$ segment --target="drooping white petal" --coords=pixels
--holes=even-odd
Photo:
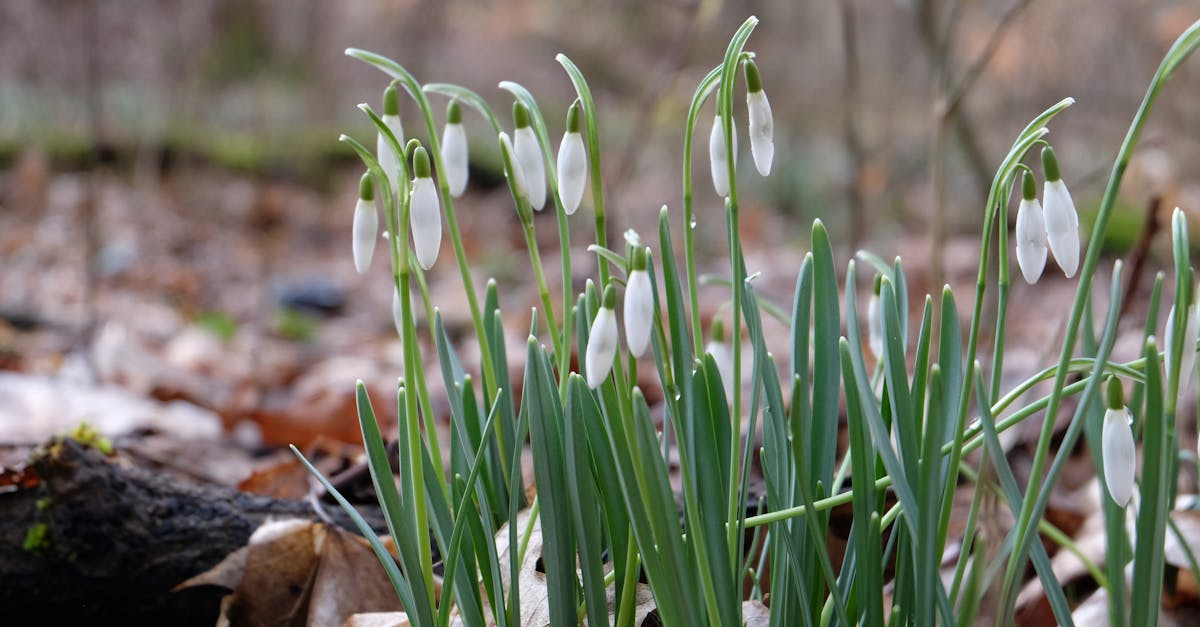
[[[1106,410],[1102,430],[1102,447],[1101,451],[1104,479],[1110,495],[1118,506],[1125,507],[1132,496],[1136,466],[1135,447],[1130,423],[1132,419],[1127,408]]]
[[[1196,350],[1197,334],[1200,329],[1197,319],[1197,310],[1195,306],[1187,308],[1189,315],[1185,327],[1185,333],[1179,378],[1181,395],[1189,383],[1193,374],[1196,358]],[[1176,309],[1173,305],[1167,319],[1165,331],[1165,366],[1169,368],[1173,358],[1174,334],[1174,326]]]
[[[721,117],[718,115],[714,117],[714,122],[710,136],[709,150],[711,174],[715,191],[720,197],[727,197],[730,192],[730,185],[727,159],[728,159],[722,126]],[[738,147],[736,125],[732,126],[733,150],[736,159],[737,145]]]
[[[500,132],[499,139],[502,150],[508,155],[512,165],[512,184],[518,195],[527,199],[529,197],[527,185],[524,174],[523,169],[517,159],[512,141],[506,132]]]
[[[869,348],[877,359],[883,359],[883,348],[884,344],[883,337],[881,303],[879,295],[873,294],[870,299],[868,305],[868,328]]]
[[[713,357],[719,371],[726,396],[727,401],[732,399],[734,383],[733,378],[733,354],[731,345],[727,343],[710,340],[705,347],[705,351]]]
[[[627,344],[630,352],[634,357],[642,357],[649,345],[653,320],[653,296],[651,284],[646,270],[634,270],[629,275],[627,283],[624,305],[624,318]]]
[[[594,320],[589,334],[585,362],[587,383],[590,388],[594,389],[600,386],[608,376],[613,364],[618,345],[617,323],[614,310],[601,306]]]
[[[352,250],[355,267],[358,273],[364,273],[370,265],[374,250],[378,231],[378,215],[374,201],[360,198],[356,205],[353,221]]]
[[[749,122],[749,133],[752,153],[757,170],[763,176],[767,176],[771,171],[774,153],[773,134],[773,116],[769,102],[764,91],[761,90],[747,94],[747,107]]]
[[[441,232],[440,205],[432,179],[423,177],[414,179],[411,192],[410,223],[415,253],[419,264],[426,270],[430,269],[436,260],[441,244]]]
[[[395,328],[400,337],[403,338],[403,309],[400,297],[397,289],[393,288],[392,311],[392,317]]]
[[[462,124],[448,123],[444,128],[441,145],[442,154],[446,180],[452,197],[460,197],[465,190],[468,182],[469,168],[469,155],[466,132]]]
[[[532,127],[523,127],[515,130],[513,139],[516,161],[523,174],[530,203],[533,208],[540,211],[544,207],[546,195],[546,183],[545,168],[537,139]]]
[[[381,132],[377,134],[376,156],[381,168],[387,176],[394,194],[398,188],[400,172],[400,160],[384,133]],[[395,136],[399,145],[403,148],[405,140],[401,123],[398,115],[385,115],[381,118]]]
[[[1063,181],[1061,179],[1054,181],[1047,181],[1044,186],[1043,201],[1044,217],[1049,248],[1067,278],[1073,277],[1078,268],[1080,251],[1079,223],[1076,208],[1069,192]]]
[[[1016,252],[1018,265],[1027,284],[1034,284],[1038,281],[1043,271],[1047,257],[1047,242],[1045,222],[1041,205],[1036,198],[1031,200],[1021,200],[1018,209],[1015,228]]]
[[[557,158],[558,182],[559,192],[563,203],[565,214],[572,215],[579,206],[583,196],[586,179],[587,159],[585,147],[580,133],[567,132],[563,134]]]

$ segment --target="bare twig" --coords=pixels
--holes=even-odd
[[[1143,228],[1140,236],[1134,247],[1128,255],[1128,264],[1130,268],[1130,280],[1126,287],[1118,317],[1124,317],[1134,301],[1133,296],[1139,289],[1145,263],[1149,255],[1150,247],[1155,236],[1161,229],[1162,225],[1158,215],[1162,201],[1162,196],[1154,195],[1147,204]]]

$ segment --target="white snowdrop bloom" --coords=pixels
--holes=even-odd
[[[719,320],[714,320],[712,324],[710,339],[705,346],[705,352],[713,357],[720,375],[727,402],[732,399],[734,386],[733,375],[734,375],[732,346],[725,341],[724,324]]]
[[[624,319],[627,345],[631,354],[635,357],[641,357],[646,351],[650,343],[654,312],[653,292],[647,269],[646,253],[644,248],[636,248],[633,253],[632,268],[627,280],[624,307]]]
[[[1061,177],[1057,161],[1053,149],[1047,146],[1042,152],[1043,169],[1046,177],[1042,202],[1048,242],[1050,250],[1067,278],[1074,276],[1079,266],[1080,247],[1079,224],[1076,207],[1066,186]]]
[[[1196,345],[1200,331],[1200,324],[1197,319],[1197,309],[1194,305],[1185,309],[1188,313],[1188,317],[1185,327],[1185,332],[1179,377],[1181,394],[1192,378],[1196,359]],[[1165,331],[1165,367],[1169,368],[1173,360],[1174,332],[1176,307],[1172,306],[1167,319]]]
[[[771,171],[774,153],[773,134],[773,117],[770,105],[762,86],[760,74],[754,60],[745,63],[745,74],[747,86],[747,108],[749,123],[749,134],[753,158],[758,172],[763,176],[767,176]]]
[[[431,169],[427,153],[423,147],[417,147],[414,153],[413,163],[414,177],[411,188],[410,203],[410,225],[416,257],[422,268],[426,270],[430,269],[436,260],[440,249],[442,234],[439,199],[431,174]]]
[[[377,137],[376,156],[380,166],[388,177],[393,194],[399,189],[401,155],[397,155],[383,132],[378,132]],[[389,85],[384,94],[384,100],[382,120],[395,137],[399,146],[403,150],[405,139],[403,130],[399,115],[399,100],[396,85]]]
[[[883,335],[881,301],[879,294],[881,283],[880,277],[876,276],[872,294],[868,304],[868,332],[869,348],[877,360],[883,360],[884,340]]]
[[[404,334],[403,331],[403,307],[398,290],[394,287],[393,291],[392,308],[392,317],[395,328],[402,339]]]
[[[714,118],[714,122],[710,136],[709,150],[711,174],[715,192],[722,197],[728,197],[730,192],[730,185],[727,159],[728,157],[722,126],[721,117],[718,113]],[[732,141],[735,160],[738,146],[736,125],[731,128],[733,141]]]
[[[586,181],[587,159],[586,151],[580,131],[579,104],[577,100],[569,109],[567,119],[567,127],[560,144],[557,160],[558,188],[566,215],[574,214],[581,202]]]
[[[353,221],[352,252],[356,271],[361,274],[365,272],[369,266],[373,255],[378,231],[378,215],[374,198],[374,187],[372,178],[369,172],[364,174],[360,180],[360,191],[359,198],[356,204]]]
[[[524,105],[518,102],[513,107],[515,129],[513,139],[516,164],[522,171],[530,204],[534,209],[539,211],[543,209],[546,197],[546,181],[545,168],[537,137],[531,125],[528,111]]]
[[[1022,189],[1022,199],[1018,208],[1015,230],[1015,242],[1017,261],[1022,274],[1027,283],[1034,284],[1038,281],[1043,271],[1047,257],[1047,245],[1046,226],[1041,205],[1036,197],[1036,186],[1033,175],[1026,171],[1023,176]]]
[[[1110,495],[1118,506],[1125,507],[1132,497],[1136,467],[1136,451],[1131,427],[1132,417],[1124,402],[1120,381],[1113,376],[1108,383],[1107,399],[1108,408],[1103,419],[1101,452],[1104,480]]]
[[[597,388],[607,379],[615,358],[619,342],[615,309],[615,288],[609,284],[603,293],[602,304],[595,317],[589,333],[585,361],[587,384],[592,389]]]
[[[528,198],[528,193],[525,179],[523,171],[516,159],[513,143],[508,134],[504,132],[500,132],[498,136],[502,151],[511,165],[512,175],[512,184],[516,191],[517,195],[524,198]]]
[[[467,187],[469,172],[469,153],[466,133],[462,123],[462,114],[458,104],[455,99],[448,105],[446,126],[444,128],[441,143],[441,148],[446,181],[450,192],[453,197],[460,197]]]

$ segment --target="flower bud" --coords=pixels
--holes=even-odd
[[[769,102],[762,87],[760,74],[754,60],[745,63],[745,72],[747,87],[747,107],[749,122],[749,134],[753,158],[758,172],[763,176],[767,176],[771,170],[774,152],[773,135],[773,116]]]
[[[1061,179],[1057,161],[1053,149],[1048,146],[1042,150],[1043,167],[1046,178],[1043,194],[1044,217],[1050,250],[1067,278],[1073,277],[1078,268],[1080,251],[1079,222],[1075,205],[1065,184]]]
[[[1185,325],[1185,335],[1183,341],[1179,379],[1181,393],[1190,381],[1193,374],[1196,358],[1196,346],[1200,329],[1200,323],[1197,319],[1197,309],[1194,305],[1183,310],[1189,315]],[[1166,367],[1169,368],[1173,358],[1174,334],[1174,327],[1176,312],[1176,307],[1172,306],[1166,322],[1165,337],[1165,351]]]
[[[416,147],[413,157],[414,179],[412,183],[410,199],[410,226],[417,260],[423,269],[429,270],[436,260],[441,245],[441,230],[440,205],[435,186],[431,177],[431,169],[427,153],[423,147]]]
[[[585,361],[587,383],[590,389],[594,389],[600,386],[608,376],[614,361],[618,345],[617,323],[615,315],[615,288],[610,285],[605,288],[602,299],[602,304],[594,319],[589,333]]]
[[[522,171],[525,181],[529,201],[534,209],[540,211],[544,207],[546,195],[546,183],[545,168],[536,135],[530,123],[529,112],[522,103],[514,103],[513,112],[515,128],[513,139],[516,164]]]
[[[1027,283],[1034,284],[1038,281],[1043,271],[1047,257],[1046,228],[1042,208],[1036,197],[1036,186],[1032,174],[1025,171],[1022,183],[1022,199],[1018,208],[1015,230],[1015,242],[1018,265]]]
[[[380,166],[388,177],[393,193],[398,190],[400,167],[400,161],[403,157],[398,155],[392,148],[384,132],[378,132],[377,137],[376,156]],[[393,83],[385,90],[383,107],[384,113],[381,119],[395,137],[399,146],[403,147],[405,142],[404,134],[399,115],[399,101],[397,88]]]
[[[469,174],[469,154],[466,134],[462,122],[461,110],[456,100],[452,100],[448,106],[447,115],[447,122],[442,135],[441,147],[446,181],[450,192],[453,197],[460,197],[466,188]]]
[[[878,361],[883,359],[884,343],[883,336],[881,302],[879,293],[881,288],[881,277],[876,274],[872,294],[868,304],[868,330],[869,348]]]
[[[586,180],[587,158],[579,124],[580,108],[577,100],[568,110],[567,127],[560,144],[557,160],[558,188],[565,213],[570,216],[576,211],[582,199]]]
[[[518,196],[528,199],[528,193],[525,179],[523,171],[516,159],[513,144],[508,134],[504,132],[500,132],[498,137],[501,145],[501,149],[506,159],[511,165],[512,184]]]
[[[360,180],[360,193],[355,209],[353,221],[352,252],[356,271],[361,274],[367,270],[373,255],[378,231],[378,215],[374,199],[374,186],[372,177],[369,172],[364,174]]]
[[[732,398],[734,385],[733,376],[733,356],[732,347],[726,342],[723,323],[718,319],[712,322],[709,342],[705,345],[705,352],[713,357],[719,372],[727,401]]]
[[[624,319],[628,349],[635,358],[643,356],[650,342],[654,311],[653,291],[647,269],[646,250],[640,247],[634,249],[630,272],[626,286],[626,292],[624,304]]]
[[[728,157],[721,118],[719,114],[714,117],[714,122],[710,136],[709,150],[711,174],[715,191],[720,197],[728,197],[730,193],[729,171],[727,161]],[[733,150],[736,160],[737,144],[737,136],[736,125],[732,126]]]
[[[1124,402],[1120,381],[1113,376],[1108,381],[1107,408],[1103,421],[1102,432],[1102,448],[1101,452],[1104,480],[1110,496],[1118,506],[1125,507],[1132,496],[1136,466],[1136,453],[1131,427],[1132,417]]]

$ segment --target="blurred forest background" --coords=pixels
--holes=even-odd
[[[114,432],[162,427],[163,412],[182,412],[189,420],[170,422],[205,437],[231,431],[248,444],[310,443],[323,434],[356,443],[351,380],[360,376],[385,395],[393,387],[401,353],[390,319],[390,272],[380,255],[364,277],[353,273],[349,228],[361,164],[336,138],[344,131],[373,146],[373,129],[354,105],[380,100],[386,77],[342,53],[353,45],[396,58],[421,80],[459,83],[481,93],[504,119],[511,100],[495,86],[501,79],[523,83],[538,97],[556,143],[574,91],[553,56],[563,51],[585,71],[597,99],[610,223],[651,235],[659,205],[679,211],[682,131],[692,90],[720,57],[731,33],[751,13],[763,20],[751,40],[775,114],[777,153],[771,177],[757,177],[742,148],[743,218],[751,263],[769,296],[787,301],[813,218],[826,220],[845,261],[859,246],[907,260],[914,291],[973,282],[983,202],[994,168],[1017,132],[1046,106],[1071,95],[1079,104],[1055,120],[1051,135],[1086,226],[1129,122],[1165,49],[1200,13],[1194,0],[926,0],[754,1],[406,0],[7,0],[0,4],[0,369],[0,441],[32,442],[87,418]],[[1182,66],[1144,136],[1106,245],[1115,255],[1129,251],[1147,222],[1146,207],[1200,209],[1200,107],[1194,97],[1200,73],[1193,64]],[[471,190],[457,206],[477,278],[501,281],[505,311],[527,316],[537,297],[490,131],[468,111],[473,166]],[[702,148],[695,169],[700,244],[711,252],[704,270],[720,274],[724,237],[720,200],[712,193]],[[429,275],[435,301],[456,330],[467,318],[449,249]],[[591,276],[589,199],[574,221],[576,284]],[[1006,360],[1016,370],[1036,366],[1053,331],[1040,321],[1026,337],[1031,356]],[[1061,283],[1065,303],[1074,287],[1049,269],[1037,296],[1018,285],[1013,305],[1058,302],[1043,285]],[[414,106],[405,101],[401,112],[409,135],[424,136]],[[550,259],[554,256],[553,216],[538,217]],[[711,118],[705,114],[697,131],[704,147]]]

